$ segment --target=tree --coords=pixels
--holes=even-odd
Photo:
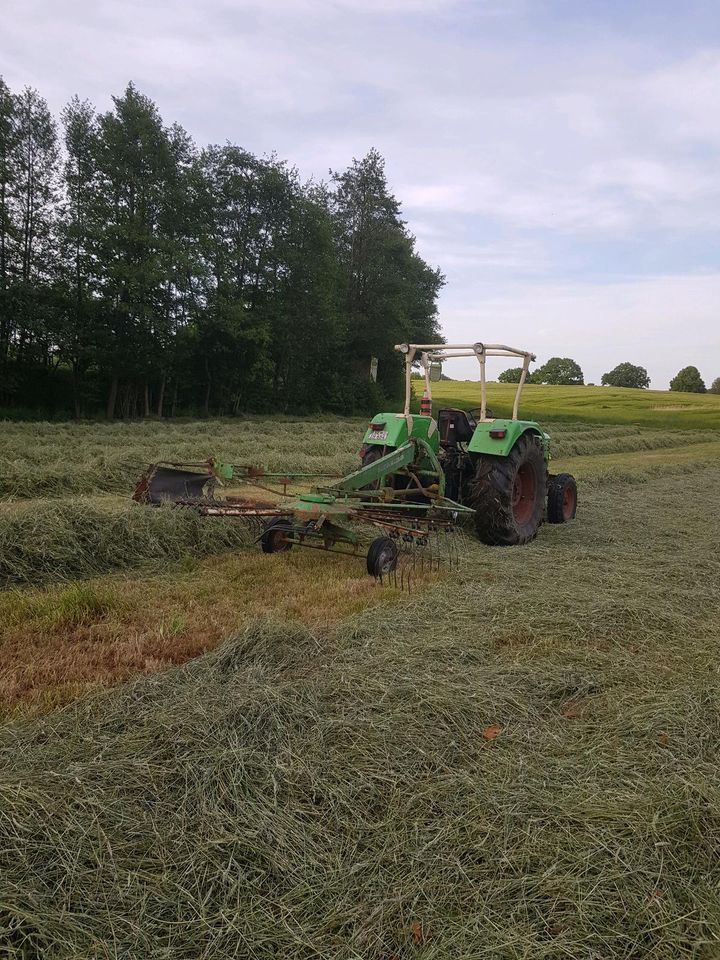
[[[16,98],[15,115],[15,150],[14,165],[15,177],[10,203],[15,226],[14,242],[10,250],[11,284],[9,302],[14,318],[11,351],[20,378],[30,381],[31,402],[38,402],[33,394],[41,390],[39,378],[43,378],[56,360],[56,352],[51,333],[56,305],[54,286],[59,262],[56,231],[56,204],[58,196],[58,163],[59,157],[55,124],[46,102],[35,89],[27,88]]]
[[[62,113],[65,151],[64,177],[65,195],[61,208],[59,229],[64,271],[63,283],[64,302],[57,330],[58,349],[62,359],[72,370],[73,411],[76,418],[81,414],[81,388],[83,377],[95,359],[96,347],[94,336],[98,321],[96,312],[97,300],[97,284],[92,255],[93,229],[93,202],[97,184],[97,128],[94,109],[91,104],[74,96]]]
[[[16,180],[17,110],[16,100],[0,76],[0,370],[7,360],[13,327],[13,314],[9,300],[9,292],[11,281],[11,250],[18,232],[11,207],[11,198],[13,194]]]
[[[696,366],[688,366],[681,369],[675,377],[670,381],[670,390],[675,391],[693,393],[706,393],[706,387],[699,371]]]
[[[503,383],[516,384],[520,382],[523,368],[521,367],[515,367],[504,370],[498,377],[498,382]]]
[[[99,337],[98,358],[109,377],[107,416],[111,419],[115,414],[119,392],[122,387],[121,408],[124,415],[132,415],[139,406],[145,416],[150,414],[149,381],[158,374],[162,349],[163,311],[169,270],[167,252],[168,238],[163,228],[164,208],[174,194],[170,187],[175,171],[169,137],[155,104],[129,84],[122,97],[113,97],[114,109],[100,117],[98,123],[98,180],[95,215],[100,225],[97,235],[95,254],[101,267],[99,286],[105,321]]]
[[[332,206],[335,220],[341,273],[342,307],[347,334],[347,348],[354,358],[354,366],[348,379],[367,382],[365,374],[372,355],[379,358],[378,384],[390,395],[398,393],[401,387],[402,361],[394,350],[394,344],[406,341],[431,343],[439,340],[436,300],[445,280],[439,270],[434,270],[419,257],[414,248],[415,240],[401,218],[399,203],[389,190],[386,178],[384,160],[376,150],[371,150],[361,161],[355,160],[345,173],[333,175],[334,192]]]
[[[552,357],[532,375],[529,380],[533,383],[555,385],[582,385],[584,381],[583,373],[577,362],[569,358]]]
[[[603,374],[601,381],[602,385],[631,388],[648,388],[650,384],[650,380],[647,371],[644,367],[634,365],[628,362],[623,362],[607,373]]]
[[[708,391],[709,392],[715,394],[720,394],[720,377],[716,377]]]
[[[0,404],[42,408],[44,414],[73,411],[76,416],[95,413],[105,394],[107,416],[135,417],[177,412],[235,413],[260,409],[362,411],[388,399],[401,384],[402,363],[393,348],[398,341],[438,341],[437,295],[445,279],[421,258],[386,181],[383,158],[374,150],[325,184],[302,183],[296,170],[273,155],[261,159],[230,143],[200,151],[179,125],[166,126],[154,103],[129,84],[110,112],[97,115],[92,105],[75,97],[62,112],[63,140],[58,146],[54,119],[37,91],[28,89],[16,96],[0,78]],[[379,384],[370,381],[370,356],[380,358]]]

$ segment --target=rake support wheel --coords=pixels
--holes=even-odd
[[[527,543],[534,538],[542,521],[547,489],[547,468],[541,446],[534,433],[524,433],[507,456],[478,455],[475,477],[467,504],[476,510],[475,521],[477,535],[482,542],[491,545],[515,545]]]
[[[261,547],[263,552],[268,554],[278,552],[286,552],[292,548],[292,541],[288,539],[288,535],[291,531],[291,524],[289,520],[283,517],[276,517],[268,523],[260,539]]]
[[[561,473],[550,478],[548,486],[547,501],[547,521],[554,524],[566,522],[575,518],[577,507],[577,485],[573,476],[566,473]]]
[[[398,560],[398,545],[391,537],[378,537],[372,541],[368,549],[367,558],[367,569],[369,574],[377,578],[390,573],[396,568]]]

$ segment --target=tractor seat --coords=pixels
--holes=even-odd
[[[438,426],[441,444],[451,444],[461,442],[465,443],[471,440],[477,425],[475,419],[464,410],[456,408],[443,408],[438,411]]]

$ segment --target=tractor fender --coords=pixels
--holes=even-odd
[[[543,451],[546,461],[549,459],[549,437],[536,422],[496,418],[490,421],[479,422],[467,447],[469,453],[493,455],[503,457],[508,455],[522,435],[529,433],[537,435],[543,447]]]
[[[399,447],[409,440],[414,438],[424,440],[436,455],[439,450],[439,435],[436,421],[430,416],[414,414],[408,415],[393,413],[379,413],[372,418],[363,439],[363,447],[376,446],[391,448]]]

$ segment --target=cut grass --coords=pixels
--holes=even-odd
[[[260,465],[271,471],[343,473],[357,463],[357,450],[366,425],[366,421],[334,419],[324,420],[267,418],[249,420],[231,419],[208,421],[43,424],[3,423],[0,444],[0,497],[9,498],[41,497],[103,492],[129,492],[149,463],[160,460],[196,462],[215,456],[226,462]]]
[[[137,674],[154,672],[186,661],[214,647],[231,630],[257,617],[279,617],[321,630],[361,610],[394,603],[401,599],[397,591],[380,588],[367,576],[362,558],[355,561],[336,556],[321,557],[310,550],[272,556],[250,551],[203,559],[184,571],[115,576],[43,588],[0,592],[0,714],[45,712],[101,686],[113,686]]]
[[[408,599],[322,630],[291,624],[285,610],[247,625],[213,653],[34,720],[6,726],[0,735],[0,926],[6,956],[304,958],[418,958],[714,960],[720,949],[720,684],[716,650],[720,636],[720,518],[707,505],[720,495],[716,466],[684,476],[651,475],[643,484],[586,484],[577,522],[547,529],[525,549],[474,548],[461,572]]]
[[[256,533],[239,520],[205,519],[183,509],[169,507],[158,509],[144,508],[117,497],[16,502],[0,511],[0,586],[31,584],[96,576],[111,571],[163,564],[177,569],[204,556],[250,547]],[[604,483],[622,480],[640,483],[656,472],[681,474],[720,461],[720,440],[708,440],[708,433],[679,433],[663,444],[664,435],[635,428],[611,428],[615,435],[608,437],[604,430],[562,427],[553,433],[553,448],[561,453],[552,463],[553,472],[570,471],[586,482]],[[637,443],[634,452],[606,453],[630,441]],[[295,442],[300,447],[304,438],[297,436]],[[574,453],[573,457],[562,456],[563,451]]]
[[[0,586],[74,579],[131,567],[153,564],[178,566],[203,556],[249,545],[253,539],[252,531],[245,524],[221,518],[210,521],[190,511],[172,507],[146,508],[130,503],[106,507],[78,499],[42,502],[17,508],[0,515]]]
[[[196,461],[215,456],[227,462],[259,465],[270,471],[346,473],[358,466],[357,452],[368,421],[361,420],[289,421],[269,419],[172,423],[142,422],[122,424],[85,423],[77,424],[3,424],[0,440],[0,499],[11,500],[43,497],[63,498],[77,494],[121,493],[127,496],[148,464],[159,460]],[[554,456],[563,457],[688,445],[709,440],[707,432],[680,429],[672,414],[667,414],[667,424],[654,421],[654,430],[634,426],[550,421]],[[473,383],[465,405],[473,405],[477,399],[471,395],[478,385]],[[541,423],[549,418],[540,410]],[[436,385],[447,390],[447,382]]]

